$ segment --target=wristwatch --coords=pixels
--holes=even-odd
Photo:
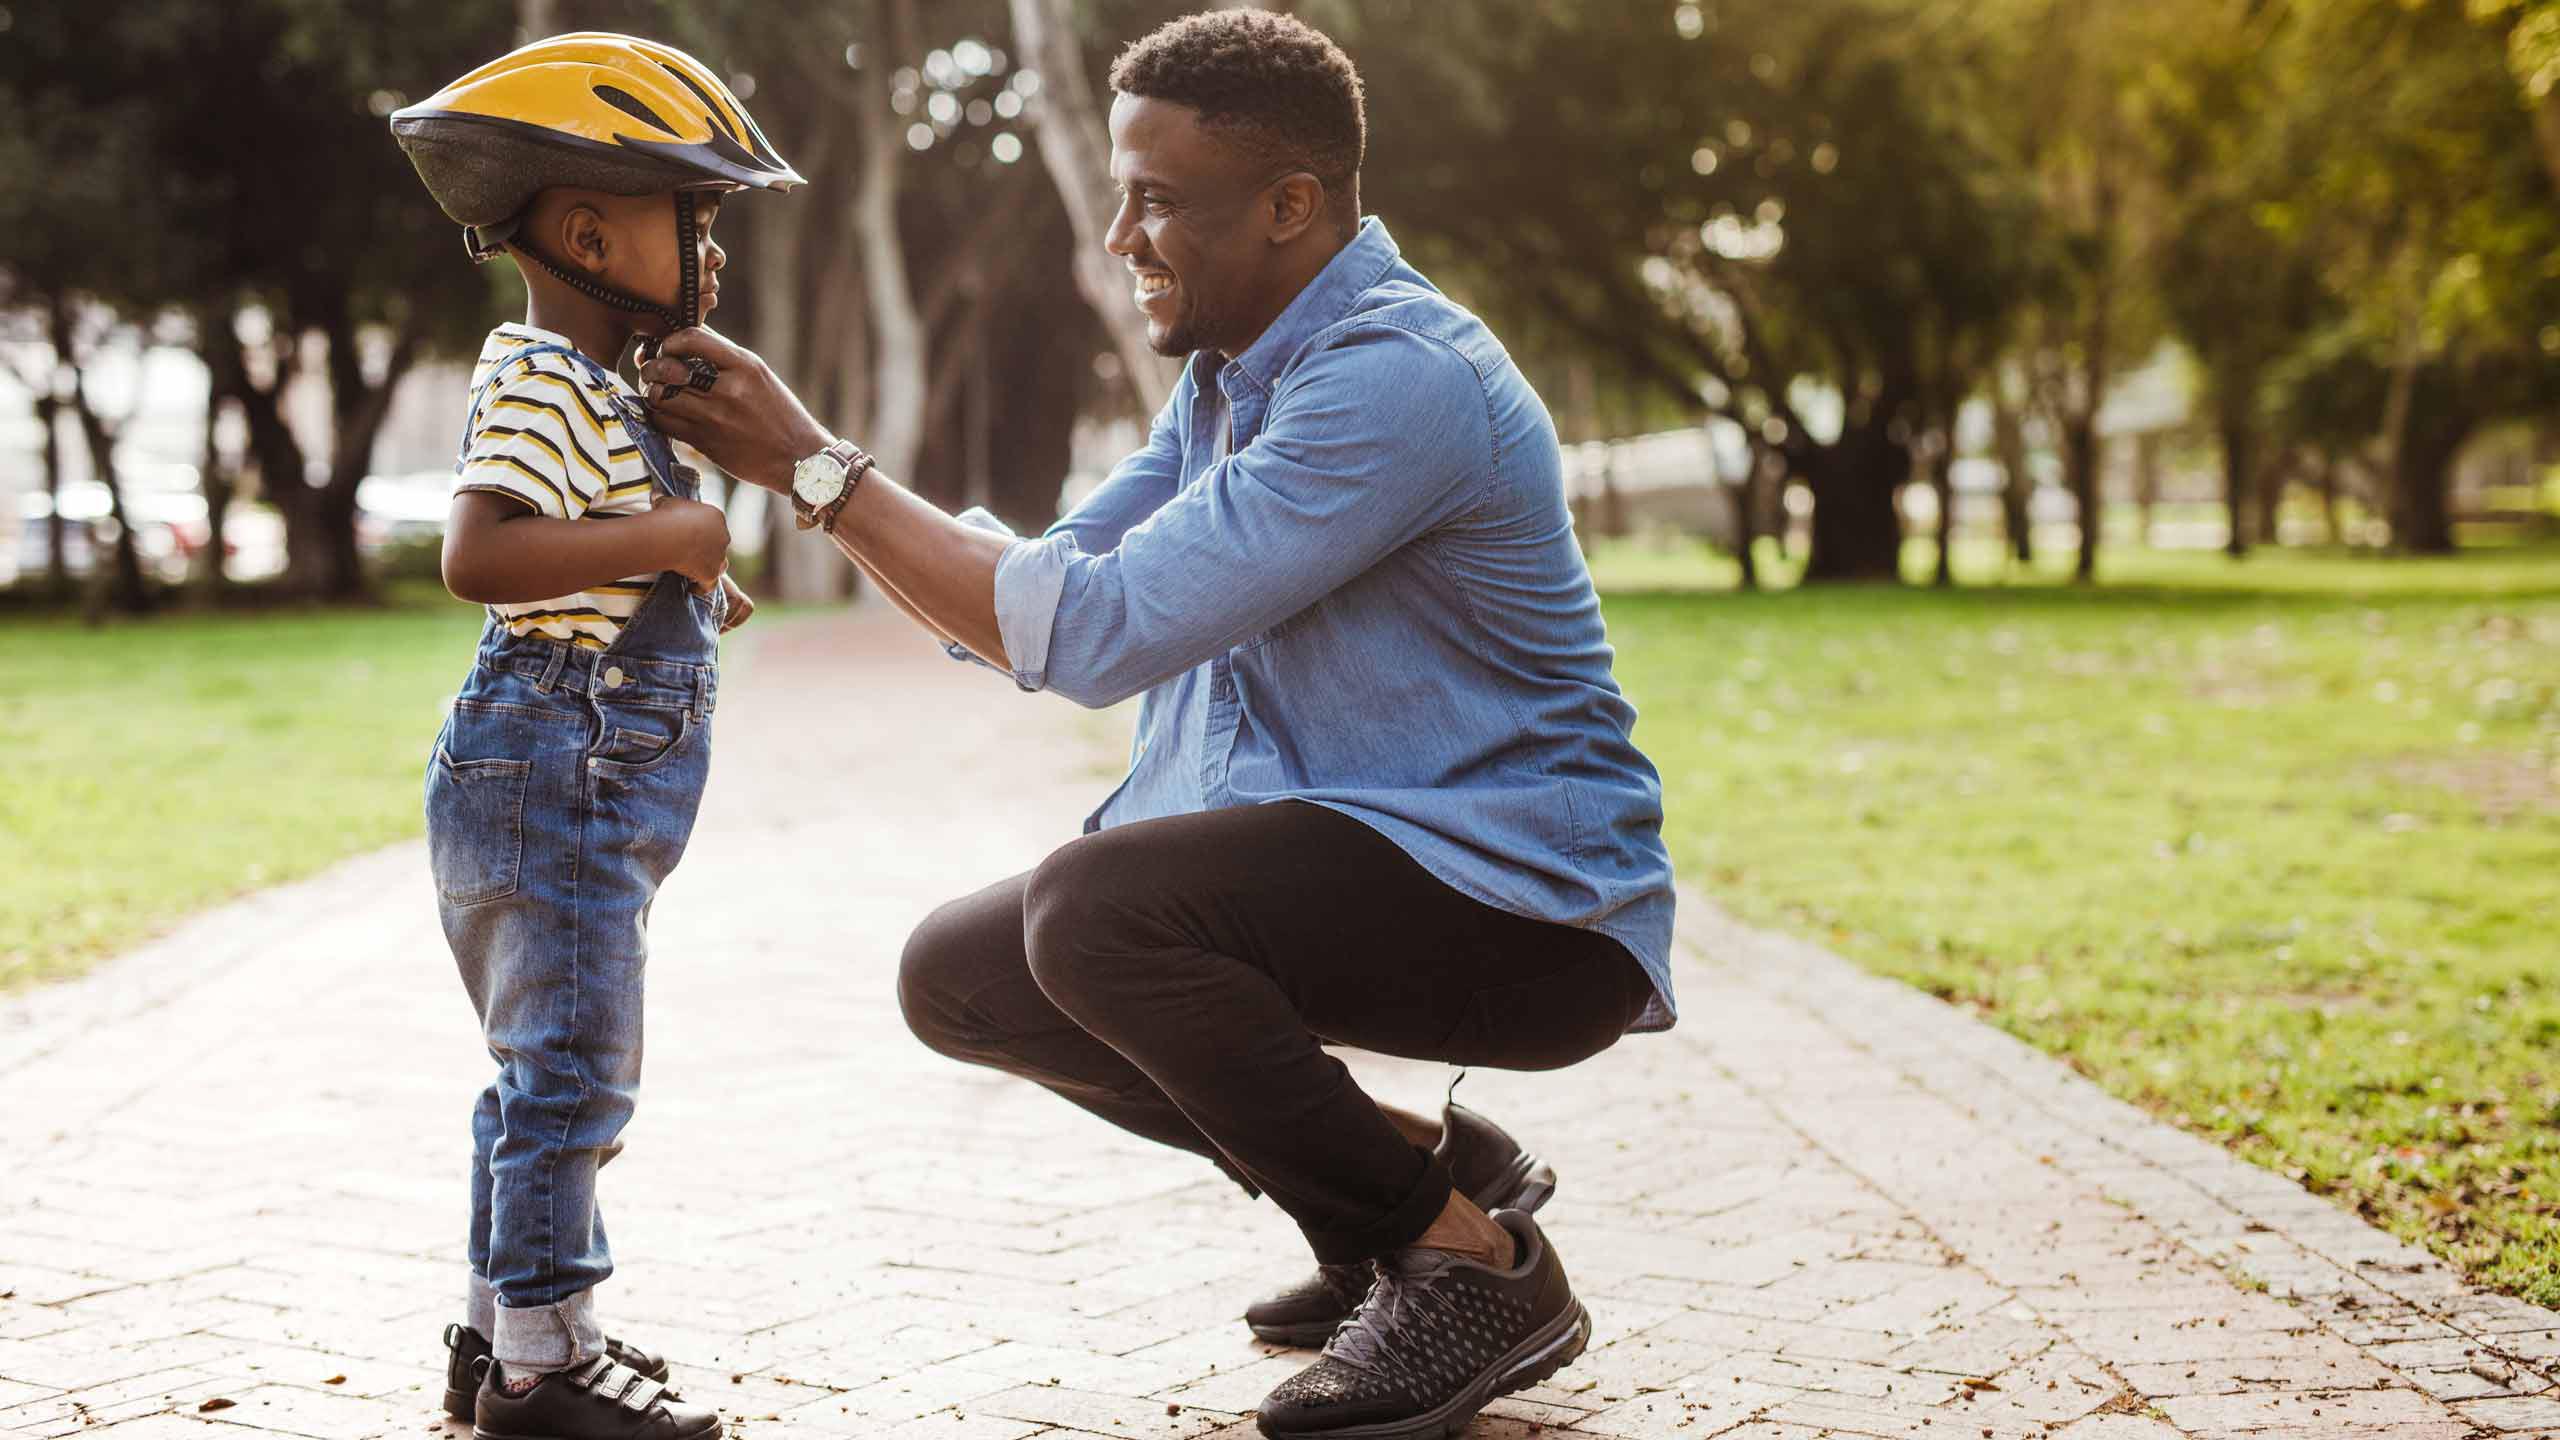
[[[873,463],[872,457],[847,440],[837,439],[820,451],[796,462],[790,491],[797,527],[804,530],[831,526],[836,515]]]

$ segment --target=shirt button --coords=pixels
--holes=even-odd
[[[603,678],[606,689],[618,689],[625,681],[625,674],[619,666],[610,666],[605,670]]]

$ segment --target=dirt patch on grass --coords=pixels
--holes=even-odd
[[[2484,819],[2501,820],[2534,813],[2560,813],[2560,776],[2525,756],[2510,752],[2406,754],[2384,767],[2389,777],[2402,783],[2446,790],[2473,802]]]

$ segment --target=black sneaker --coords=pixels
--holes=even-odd
[[[714,1440],[722,1431],[721,1417],[712,1407],[681,1405],[663,1384],[601,1354],[569,1370],[547,1373],[522,1394],[511,1394],[499,1383],[493,1364],[476,1394],[475,1440]]]
[[[1508,1208],[1533,1213],[1551,1198],[1556,1185],[1555,1171],[1485,1116],[1451,1102],[1444,1107],[1444,1133],[1434,1153],[1450,1171],[1454,1186],[1485,1212]],[[1255,1302],[1244,1314],[1253,1335],[1267,1343],[1302,1348],[1321,1346],[1356,1309],[1374,1274],[1371,1265],[1324,1265],[1299,1283]]]
[[[467,1423],[474,1421],[476,1399],[484,1370],[492,1358],[491,1339],[472,1327],[449,1323],[444,1334],[444,1343],[449,1352],[443,1408],[450,1417]],[[605,1355],[647,1378],[665,1384],[671,1375],[666,1361],[608,1336],[605,1342]]]
[[[1258,1427],[1270,1440],[1438,1440],[1458,1434],[1490,1400],[1542,1382],[1584,1352],[1592,1329],[1589,1314],[1571,1293],[1564,1271],[1533,1219],[1515,1210],[1493,1216],[1516,1240],[1515,1262],[1508,1270],[1496,1270],[1438,1251],[1407,1248],[1378,1262],[1378,1277],[1357,1313],[1330,1339],[1316,1363],[1280,1385],[1258,1407]]]

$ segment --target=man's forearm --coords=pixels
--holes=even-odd
[[[953,643],[951,637],[919,610],[911,600],[868,564],[839,537],[833,537],[836,547],[874,587],[889,599],[892,604],[911,620],[945,643]]]
[[[921,623],[1001,668],[1011,671],[993,601],[996,565],[1012,542],[1006,537],[962,523],[875,471],[866,475],[836,517],[829,537]]]

